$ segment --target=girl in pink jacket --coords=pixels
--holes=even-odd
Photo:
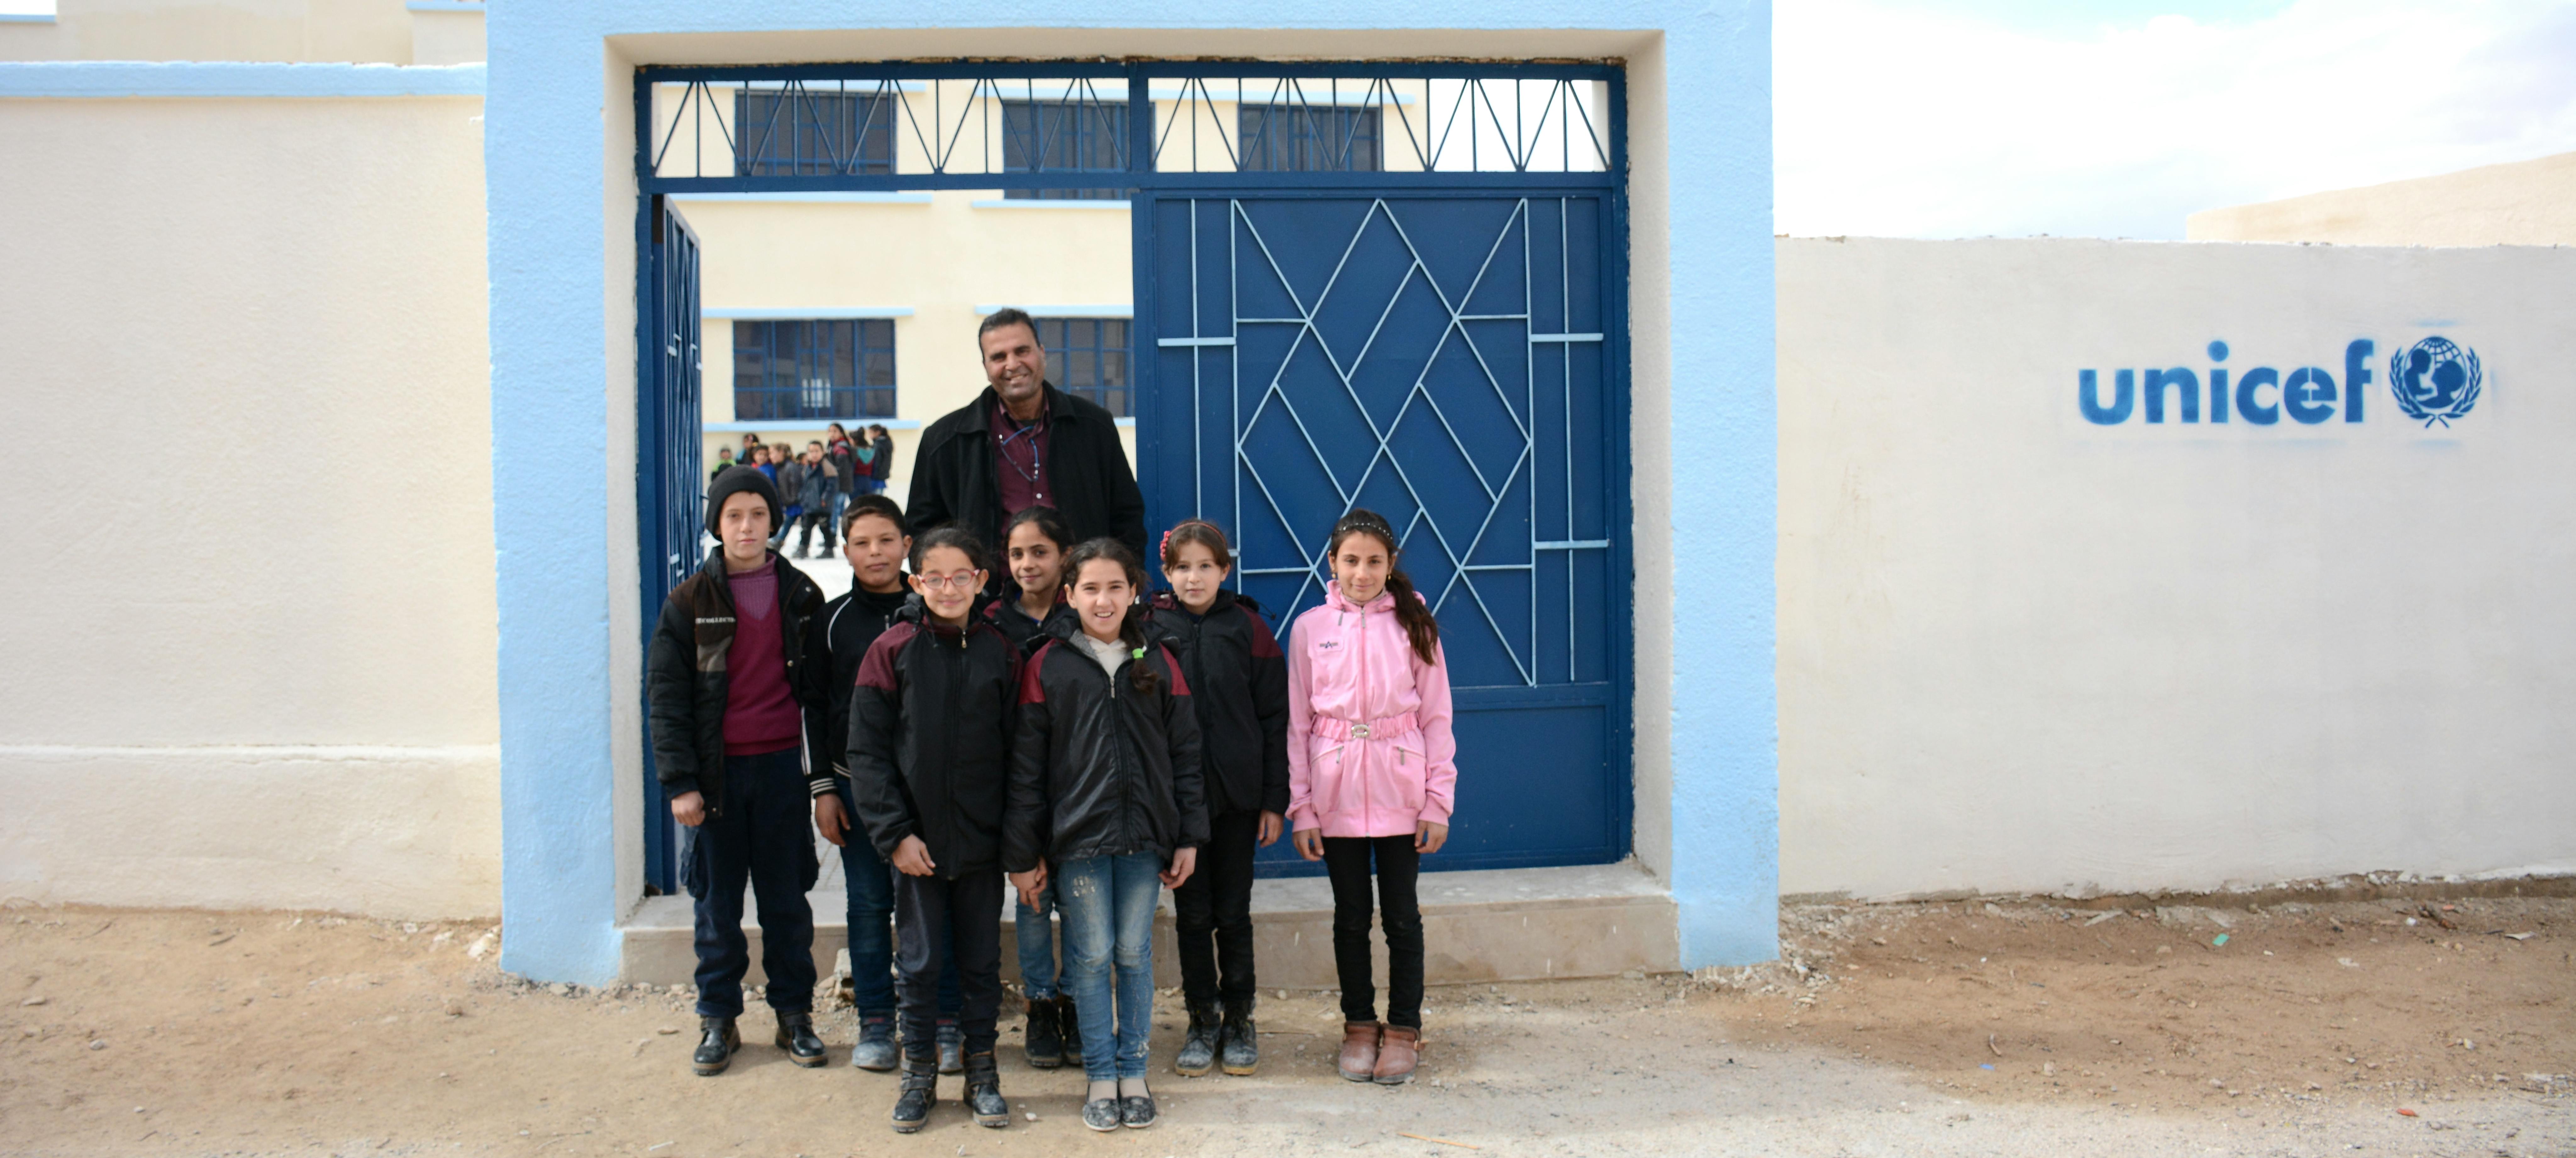
[[[1297,617],[1288,651],[1290,811],[1294,845],[1305,860],[1325,860],[1334,898],[1334,948],[1346,1025],[1337,1067],[1345,1079],[1397,1085],[1411,1080],[1418,1062],[1424,980],[1423,927],[1416,893],[1420,859],[1444,844],[1453,807],[1456,772],[1449,681],[1433,615],[1396,563],[1396,534],[1382,515],[1356,508],[1334,525],[1328,551],[1335,578],[1322,604]],[[1370,946],[1372,866],[1390,964],[1388,1021],[1377,1022]]]

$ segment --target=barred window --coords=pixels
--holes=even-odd
[[[1372,172],[1382,170],[1379,110],[1372,108],[1344,108],[1328,106],[1246,103],[1238,107],[1239,168],[1243,171],[1299,171]]]
[[[1041,318],[1036,320],[1039,341],[1047,352],[1050,375],[1065,392],[1095,402],[1117,417],[1132,417],[1130,326],[1128,319],[1080,318]]]
[[[1127,106],[1123,103],[1004,101],[1003,105],[1003,172],[1089,172],[1122,173],[1127,169],[1128,133]],[[1120,200],[1130,197],[1127,188],[1090,188],[1004,189],[1006,199]]]
[[[738,175],[774,176],[893,173],[895,123],[901,107],[891,95],[737,89],[733,131]]]
[[[896,390],[893,321],[884,319],[738,321],[734,323],[735,418],[739,421],[822,420],[896,417]]]

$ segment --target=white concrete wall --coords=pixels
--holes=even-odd
[[[58,0],[54,23],[0,23],[0,60],[257,61],[415,64],[413,20],[404,0]],[[418,63],[460,63],[449,59],[430,59]]]
[[[2524,248],[2421,250],[2072,241],[1784,240],[1778,249],[1780,446],[1779,641],[1782,891],[1880,897],[1957,889],[2079,892],[2211,888],[2370,869],[2463,875],[2576,870],[2576,778],[2566,773],[2576,730],[2576,607],[2567,597],[2576,550],[2576,481],[2565,450],[2576,435],[2575,250]],[[2324,366],[2342,383],[2347,341],[2377,341],[2364,423],[2093,426],[2078,413],[2077,371],[2212,365],[2204,346],[2227,340],[2230,368]],[[2389,356],[2436,332],[2475,349],[2486,376],[2477,408],[2448,429],[2409,421],[2387,392]]]
[[[0,567],[13,661],[0,682],[0,896],[111,904],[330,908],[396,916],[464,916],[497,912],[499,872],[495,606],[480,100],[0,100],[0,200],[13,222],[0,288],[0,403],[10,418],[0,484],[19,497],[21,534]]]
[[[2576,151],[2521,162],[2484,166],[2454,173],[2205,211],[2188,216],[2185,235],[2193,240],[2307,242],[2359,245],[2481,246],[2488,245],[2576,245]]]

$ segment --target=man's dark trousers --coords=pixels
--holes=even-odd
[[[762,932],[767,1004],[778,1013],[809,1012],[817,976],[811,953],[813,920],[806,893],[815,883],[819,867],[810,836],[809,795],[798,748],[763,755],[726,758],[723,805],[690,833],[682,876],[694,901],[699,1016],[737,1017],[743,1012],[742,981],[749,968],[748,940],[741,927],[746,879],[754,892]]]
[[[946,952],[953,946],[961,1005],[958,1018],[964,1053],[970,1056],[995,1052],[1000,995],[1000,915],[1006,880],[998,868],[953,878],[896,876],[897,985],[904,1050],[916,1062],[934,1058],[939,982]]]
[[[1255,993],[1254,936],[1249,897],[1261,814],[1257,809],[1218,814],[1210,819],[1210,841],[1199,850],[1196,872],[1174,892],[1176,948],[1182,970],[1184,998],[1194,1009],[1212,1005],[1220,999],[1248,1003]]]

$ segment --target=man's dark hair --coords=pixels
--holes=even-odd
[[[1021,308],[1005,306],[986,316],[979,326],[978,335],[979,347],[981,338],[992,331],[1011,325],[1021,325],[1030,328],[1033,342],[1043,348],[1042,340],[1037,337],[1038,329],[1032,316]]]
[[[841,532],[845,540],[848,536],[850,528],[862,516],[875,516],[885,518],[892,523],[900,535],[908,535],[909,531],[902,508],[891,499],[882,494],[865,494],[849,499],[842,521]]]

